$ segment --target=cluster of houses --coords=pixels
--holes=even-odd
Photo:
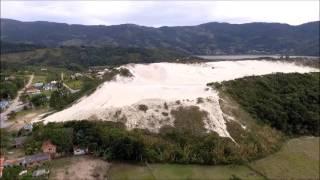
[[[77,79],[83,77],[83,74],[79,73],[74,73],[76,74],[70,75],[70,77],[72,80]]]
[[[5,157],[0,157],[0,177],[2,176],[2,172],[4,168],[8,167],[17,166],[30,167],[34,166],[39,165],[44,162],[49,161],[53,158],[54,158],[56,151],[56,146],[53,144],[48,140],[43,143],[41,149],[42,149],[42,153],[26,156],[20,158],[12,159],[5,159]],[[23,138],[23,141],[20,137],[19,144],[25,140]],[[41,173],[39,174],[39,173],[37,174],[42,175]]]
[[[40,94],[42,90],[53,90],[57,89],[57,83],[59,82],[55,81],[50,81],[52,82],[46,83],[38,82],[33,84],[33,85],[26,88],[25,92],[28,94],[34,95],[36,94]]]
[[[4,168],[8,167],[17,166],[21,166],[25,168],[36,166],[40,166],[43,163],[59,157],[62,155],[58,153],[57,152],[57,146],[50,141],[51,140],[47,140],[42,143],[41,149],[42,151],[43,152],[36,154],[22,157],[14,159],[7,159],[3,156],[0,156],[0,177],[2,177],[2,173]],[[12,145],[16,148],[24,147],[23,146],[27,139],[27,136],[23,136],[14,139],[14,144]],[[86,148],[82,148],[75,146],[74,146],[73,150],[73,154],[76,155],[83,155],[88,153],[88,149]],[[44,169],[39,169],[41,170],[34,171],[32,175],[36,177],[48,174],[48,171]],[[32,125],[26,125],[23,130],[32,130]],[[24,172],[25,171],[20,172],[23,174]]]

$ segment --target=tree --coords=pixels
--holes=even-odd
[[[37,107],[46,105],[48,102],[47,96],[44,94],[37,94],[39,95],[34,95],[31,99],[32,104]]]
[[[22,170],[22,167],[20,166],[14,166],[12,167],[8,167],[4,168],[2,179],[5,180],[9,180],[18,179],[19,175],[19,174]]]
[[[66,95],[63,94],[61,90],[55,90],[57,91],[53,91],[50,97],[49,103],[50,107],[54,108],[55,109],[62,109],[66,103],[66,99],[67,99]]]
[[[0,85],[0,99],[4,99],[13,98],[16,96],[18,90],[17,86],[13,83],[9,81],[5,81],[7,82],[1,82]]]

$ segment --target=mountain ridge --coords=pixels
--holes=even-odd
[[[0,20],[11,21],[23,23],[52,23],[61,24],[72,25],[91,26],[103,26],[108,27],[112,26],[129,25],[144,27],[155,28],[155,29],[159,28],[168,27],[188,27],[204,25],[209,24],[224,24],[237,25],[256,24],[273,24],[286,25],[295,27],[296,26],[300,26],[308,24],[319,23],[320,23],[320,21],[312,21],[303,23],[296,25],[292,25],[287,23],[275,22],[270,22],[256,21],[244,23],[232,23],[226,22],[212,21],[198,24],[194,25],[187,25],[169,26],[165,25],[157,27],[142,25],[137,24],[133,23],[125,23],[108,25],[100,24],[90,25],[74,23],[57,22],[53,21],[38,20],[34,21],[25,21],[8,18],[0,18]]]
[[[315,21],[293,26],[288,24],[255,22],[254,23],[236,24],[213,22],[206,23],[194,26],[170,26],[154,27],[142,26],[134,24],[126,24],[106,26],[107,25],[85,25],[61,23],[43,21],[25,22],[8,19],[1,19],[1,40],[14,43],[27,43],[58,47],[62,45],[67,46],[71,45],[104,46],[137,47],[146,48],[163,48],[172,49],[186,53],[211,55],[222,54],[254,54],[256,53],[269,54],[275,53],[295,55],[319,55],[319,21]]]

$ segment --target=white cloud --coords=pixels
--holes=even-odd
[[[1,18],[9,18],[26,21],[34,21],[39,20],[61,22],[72,24],[86,24],[90,25],[97,24],[103,24],[108,25],[115,24],[132,23],[150,26],[161,26],[166,25],[170,26],[185,25],[194,25],[213,21],[234,23],[257,22],[276,22],[287,23],[295,25],[311,21],[319,20],[319,1],[236,1],[179,1],[171,2],[167,1],[77,1],[1,1]]]

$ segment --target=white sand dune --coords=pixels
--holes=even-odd
[[[208,131],[215,131],[221,136],[229,136],[226,127],[222,112],[219,105],[219,97],[216,91],[207,89],[206,83],[211,82],[219,82],[251,75],[261,75],[279,72],[289,73],[290,72],[296,72],[303,73],[318,70],[308,67],[298,66],[293,64],[278,62],[247,60],[249,61],[226,61],[195,64],[162,63],[144,64],[129,64],[124,66],[131,71],[134,77],[130,78],[117,77],[117,81],[106,82],[102,85],[91,95],[83,98],[72,106],[59,112],[53,114],[43,119],[44,122],[58,122],[72,120],[97,119],[112,121],[116,121],[120,118],[125,116],[127,129],[138,128],[147,128],[156,133],[162,125],[173,125],[173,118],[170,114],[170,110],[182,105],[196,105],[210,114],[205,122]],[[148,110],[145,113],[137,108],[139,104],[144,104],[148,106]],[[199,96],[208,99],[203,103],[197,105],[196,100]],[[164,102],[168,103],[169,108],[165,109],[163,106]],[[168,112],[169,116],[164,116],[161,112]],[[181,100],[181,105],[177,104],[175,100]]]

